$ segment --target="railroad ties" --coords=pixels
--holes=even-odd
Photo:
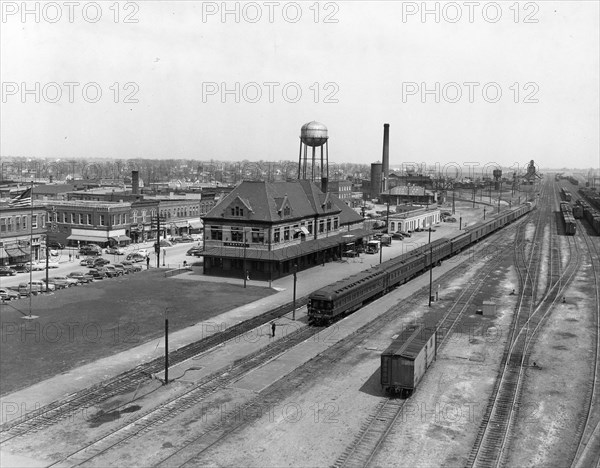
[[[380,445],[387,435],[402,411],[405,400],[397,398],[384,398],[376,407],[362,427],[352,444],[348,447],[333,465],[334,468],[351,467],[364,467],[368,466]]]

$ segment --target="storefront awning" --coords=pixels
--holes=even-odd
[[[200,220],[189,220],[188,223],[189,227],[193,229],[202,229],[203,227],[203,222]]]
[[[115,240],[117,242],[131,241],[131,238],[125,235],[121,235],[117,236],[111,236],[109,239]]]
[[[108,242],[108,236],[106,232],[98,232],[90,231],[89,233],[83,234],[72,234],[66,238],[68,240],[83,241],[88,241],[95,242],[93,241]]]
[[[29,252],[23,250],[16,245],[12,245],[14,246],[5,246],[4,249],[8,257],[16,258],[29,256]]]
[[[184,228],[188,227],[188,221],[175,221],[177,222],[172,222],[168,224],[168,227]]]
[[[0,258],[5,258],[9,256],[5,249],[2,247],[0,247]]]

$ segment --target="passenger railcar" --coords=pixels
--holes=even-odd
[[[532,204],[525,204],[502,213],[485,222],[474,225],[464,232],[450,238],[437,239],[429,244],[422,245],[404,254],[389,260],[377,266],[317,290],[310,294],[308,304],[308,319],[310,324],[325,324],[333,321],[356,310],[369,301],[404,283],[425,271],[431,266],[439,265],[444,259],[456,254],[467,247],[529,212],[532,208]]]
[[[381,355],[380,380],[384,391],[392,393],[401,393],[409,396],[414,390],[437,355],[437,333],[435,327],[427,328],[422,325],[404,330]]]

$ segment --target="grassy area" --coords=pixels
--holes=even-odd
[[[82,365],[136,346],[150,340],[160,338],[164,332],[164,314],[167,306],[170,331],[176,331],[274,293],[271,289],[250,286],[245,289],[238,285],[165,278],[160,270],[150,270],[116,279],[106,280],[61,291],[55,294],[33,297],[31,314],[39,316],[38,320],[26,321],[21,316],[29,313],[29,300],[23,299],[0,306],[0,394],[6,394]]]

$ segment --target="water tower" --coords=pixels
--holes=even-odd
[[[321,178],[321,190],[326,194],[329,175],[328,166],[328,134],[327,127],[321,123],[313,121],[303,125],[301,129],[300,142],[299,162],[298,169],[298,179],[307,179],[315,182],[316,158],[316,148],[321,148],[321,162],[320,166]],[[312,157],[311,174],[308,174],[308,148],[312,147]]]
[[[502,177],[502,170],[498,169],[494,169],[496,170],[493,170],[493,174],[495,185],[495,190],[499,190],[500,186],[500,182]]]

